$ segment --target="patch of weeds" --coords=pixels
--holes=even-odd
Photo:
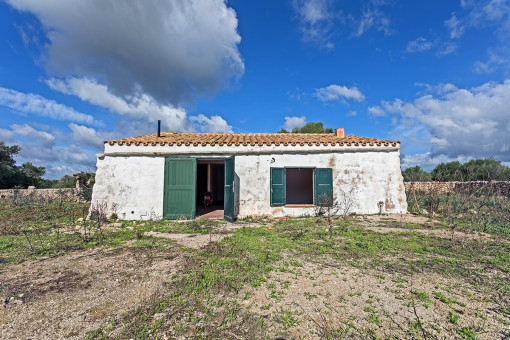
[[[370,307],[366,307],[365,306],[364,311],[370,314],[365,318],[368,322],[373,323],[378,326],[382,325],[381,324],[381,321],[380,316],[376,310],[374,308]]]
[[[408,280],[404,278],[400,278],[396,277],[397,278],[393,278],[392,281],[393,282],[398,284],[399,283],[408,283]]]
[[[169,303],[170,302],[165,301],[161,301],[157,303],[154,309],[154,313],[159,313],[163,311],[168,307]]]
[[[444,303],[449,304],[453,304],[453,303],[457,304],[462,307],[466,307],[465,303],[459,302],[456,298],[452,297],[448,297],[444,294],[442,292],[436,291],[433,293],[435,298]]]
[[[434,330],[438,333],[442,332],[441,331],[441,328],[435,324],[433,323],[428,325],[430,326],[430,328]]]
[[[295,267],[303,267],[303,264],[300,262],[294,259],[293,259],[289,261],[289,264]]]
[[[430,300],[429,294],[423,291],[417,290],[419,289],[414,289],[410,292],[414,295],[420,300],[424,302],[429,302]]]
[[[457,325],[460,318],[460,316],[457,312],[453,311],[450,311],[449,316],[448,314],[448,319],[450,323]]]
[[[288,286],[289,288],[291,282],[287,280],[282,282],[281,283],[281,287],[284,289],[288,289]]]
[[[286,310],[282,308],[280,308],[278,316],[279,321],[282,323],[283,327],[285,330],[289,328],[291,328],[295,326],[299,323],[299,320],[295,317],[293,312],[290,310]]]
[[[476,337],[478,333],[476,330],[470,327],[464,327],[460,329],[458,329],[456,330],[457,334],[463,339],[473,340],[477,338]]]
[[[94,330],[87,333],[85,337],[88,340],[106,340],[107,338],[107,336],[106,336],[101,328]]]
[[[311,300],[317,298],[317,295],[315,294],[313,294],[309,292],[304,292],[304,296],[305,296],[307,300]]]

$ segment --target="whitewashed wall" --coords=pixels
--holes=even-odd
[[[238,199],[236,209],[239,217],[268,215],[276,217],[310,215],[314,213],[314,208],[278,207],[270,207],[270,167],[311,167],[322,167],[333,168],[333,179],[334,195],[341,207],[345,201],[353,201],[349,212],[370,214],[379,212],[378,202],[384,202],[383,213],[402,213],[407,211],[405,192],[400,167],[399,148],[388,146],[288,146],[191,146],[127,146],[111,145],[105,144],[105,154],[98,155],[96,181],[92,198],[93,202],[106,202],[110,207],[115,203],[118,207],[119,217],[127,219],[140,219],[162,217],[163,210],[164,157],[186,156],[215,158],[235,154]]]
[[[163,208],[164,164],[164,157],[141,156],[121,157],[107,157],[98,157],[97,164],[96,181],[93,188],[92,201],[92,205],[102,204],[106,204],[110,214],[116,211],[120,219],[134,220],[147,219],[149,218],[158,219],[162,218]]]
[[[244,155],[236,157],[236,172],[240,179],[239,188],[239,217],[251,215],[268,215],[276,217],[310,215],[314,214],[314,208],[280,207],[270,207],[270,167],[304,167],[333,168],[333,183],[334,197],[341,208],[350,202],[349,212],[354,213],[373,214],[379,212],[378,202],[383,201],[383,213],[403,213],[407,211],[407,206],[404,187],[400,169],[399,151],[395,151],[381,152],[359,152],[351,153],[347,152],[324,154],[281,154],[259,155]]]

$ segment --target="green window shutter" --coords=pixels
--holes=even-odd
[[[332,168],[316,168],[314,181],[315,185],[315,204],[322,206],[332,206],[333,202],[333,183]]]
[[[285,205],[286,200],[285,195],[285,168],[270,168],[270,206],[281,206]]]

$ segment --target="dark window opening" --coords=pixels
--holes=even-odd
[[[314,204],[314,185],[313,181],[314,173],[314,169],[310,168],[286,168],[286,204]]]

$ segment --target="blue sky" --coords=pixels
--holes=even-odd
[[[275,132],[284,127],[289,129],[314,121],[323,121],[326,127],[343,127],[348,134],[402,141],[402,167],[420,165],[428,169],[440,162],[492,157],[510,164],[510,0],[419,1],[376,0],[366,1],[298,0],[265,1],[221,0],[114,1],[0,0],[0,140],[23,147],[17,160],[47,167],[47,178],[57,178],[76,171],[95,171],[95,154],[102,151],[102,141],[155,132],[158,118],[166,131],[229,132]]]

